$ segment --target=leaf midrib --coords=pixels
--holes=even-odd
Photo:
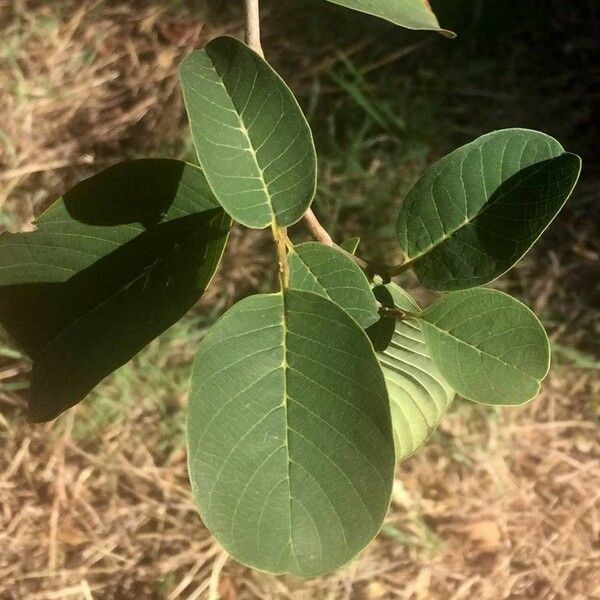
[[[430,321],[425,320],[426,323],[442,334],[452,339],[461,345],[473,350],[502,364],[524,375],[533,381],[539,386],[541,381],[531,374],[524,371],[518,367],[507,362],[494,355],[464,341],[451,334],[447,331],[439,327]]]
[[[282,346],[283,360],[282,364],[284,383],[283,387],[284,393],[283,403],[286,432],[285,436],[286,460],[286,475],[288,491],[289,529],[289,537],[290,551],[299,569],[302,570],[299,563],[294,547],[293,539],[292,516],[292,502],[291,479],[290,467],[292,461],[290,453],[290,432],[291,428],[289,419],[288,402],[289,395],[288,390],[288,372],[289,366],[287,358],[288,350],[288,335],[287,310],[285,294],[281,291],[282,315],[281,325],[282,327]]]
[[[275,222],[276,215],[273,204],[272,195],[266,181],[263,168],[259,162],[257,153],[259,149],[255,149],[249,130],[244,121],[242,115],[247,106],[250,101],[256,85],[256,76],[254,80],[246,102],[246,106],[241,110],[234,103],[232,94],[226,85],[222,73],[219,72],[210,54],[207,51],[206,55],[210,58],[213,68],[219,79],[216,83],[222,87],[226,93],[226,95],[230,102],[231,106],[230,110],[236,115],[238,121],[239,129],[246,139],[248,146],[246,149],[251,155],[257,170],[259,179],[262,186],[264,195],[271,214],[271,219]],[[262,106],[255,117],[255,120],[260,113]]]

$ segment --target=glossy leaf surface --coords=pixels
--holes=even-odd
[[[488,283],[508,270],[527,252],[556,216],[570,195],[579,177],[581,162],[579,157],[565,152],[558,142],[545,134],[523,129],[511,129],[488,134],[453,152],[432,166],[410,191],[400,212],[397,229],[400,244],[421,282],[430,289],[443,290],[463,289]]]
[[[366,334],[346,312],[329,300],[316,294],[294,290],[276,294],[252,296],[233,306],[212,329],[199,348],[193,378],[188,419],[188,445],[189,469],[194,495],[205,524],[233,557],[249,566],[274,573],[288,572],[305,577],[326,573],[347,563],[378,533],[388,508],[394,471],[394,447],[386,388],[381,370]]]
[[[290,284],[291,289],[310,291],[330,299],[348,312],[363,328],[367,328],[378,320],[378,307],[366,276],[351,258],[338,249],[315,242],[307,242],[296,246],[289,254]]]
[[[35,232],[1,236],[0,241],[0,322],[15,340],[34,359],[30,395],[30,418],[35,421],[51,420],[81,400],[106,376],[129,360],[148,343],[178,320],[200,297],[213,276],[222,254],[231,222],[216,202],[201,171],[197,168],[175,160],[138,160],[117,165],[77,185],[40,216]]]
[[[310,205],[316,190],[316,155],[310,129],[294,96],[274,70],[258,55],[241,42],[229,37],[221,37],[211,42],[205,49],[194,52],[184,60],[180,68],[180,76],[194,142],[200,163],[218,201],[233,218],[248,227],[265,228],[275,222],[279,227],[288,226],[299,220]]]
[[[397,460],[401,461],[420,449],[427,441],[447,411],[455,395],[453,390],[442,376],[431,358],[418,321],[411,320],[396,320],[391,341],[385,350],[378,355],[382,367],[388,390],[396,446]],[[384,286],[391,295],[397,308],[413,313],[420,313],[421,309],[403,289],[394,283]]]
[[[539,392],[541,382],[549,372],[550,352],[547,336],[541,324],[533,312],[519,301],[504,293],[495,290],[483,288],[450,293],[436,302],[422,313],[421,325],[426,342],[434,362],[444,377],[457,392],[467,399],[485,404],[498,405],[518,405],[533,399]]]

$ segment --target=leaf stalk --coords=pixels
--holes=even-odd
[[[287,228],[278,227],[274,221],[272,224],[272,232],[276,250],[278,266],[278,273],[280,285],[282,291],[288,289],[289,285],[289,272],[287,252],[287,242],[288,238],[287,233]]]

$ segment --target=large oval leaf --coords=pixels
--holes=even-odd
[[[343,308],[365,329],[379,320],[377,303],[369,285],[367,278],[355,262],[346,254],[338,249],[315,242],[307,242],[294,247],[289,256],[290,279],[289,284],[292,289],[310,291],[330,299]]]
[[[397,460],[403,460],[417,451],[425,444],[447,411],[455,395],[453,390],[439,372],[431,358],[419,324],[416,320],[396,320],[395,328],[391,341],[385,350],[378,354],[385,378],[389,396],[396,448]],[[385,286],[393,299],[395,307],[413,313],[418,313],[422,310],[403,289],[393,282]]]
[[[0,241],[0,322],[34,360],[30,394],[30,418],[34,421],[50,420],[79,401],[106,376],[130,359],[148,343],[178,320],[198,300],[210,281],[222,255],[231,221],[218,206],[199,168],[175,160],[138,160],[117,165],[81,183],[56,202],[39,218],[36,232],[1,236]]]
[[[242,224],[254,228],[264,228],[274,223],[281,227],[291,225],[300,219],[310,205],[316,191],[316,155],[310,129],[294,96],[274,70],[257,54],[234,38],[224,37],[213,41],[204,49],[193,53],[182,62],[180,75],[194,142],[200,163],[217,198],[226,211]]]
[[[236,559],[255,568],[275,573],[289,572],[306,578],[333,570],[349,561],[377,534],[388,508],[394,471],[394,446],[386,389],[381,370],[366,334],[346,312],[323,296],[294,290],[279,294],[252,296],[233,307],[214,327],[200,346],[194,370],[188,420],[189,468],[193,491],[205,524]]]
[[[421,324],[424,336],[434,362],[450,385],[460,394],[467,399],[486,404],[499,405],[519,405],[535,397],[539,391],[541,382],[547,375],[550,363],[549,343],[543,327],[533,312],[520,302],[505,293],[490,289],[473,289],[448,294],[426,309],[422,314]]]
[[[397,25],[414,30],[431,30],[438,31],[450,37],[455,37],[455,34],[447,30],[441,29],[438,20],[433,11],[428,0],[329,0],[330,2],[387,20]]]
[[[565,152],[558,142],[545,134],[523,129],[511,129],[488,134],[453,152],[432,166],[410,191],[400,212],[397,229],[400,244],[422,283],[427,287],[438,290],[464,289],[488,283],[508,270],[527,252],[556,216],[570,195],[579,177],[581,162],[579,157]]]

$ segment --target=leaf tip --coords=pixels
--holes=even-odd
[[[457,34],[454,32],[450,30],[440,28],[438,31],[442,36],[449,39],[453,39],[457,38]]]

